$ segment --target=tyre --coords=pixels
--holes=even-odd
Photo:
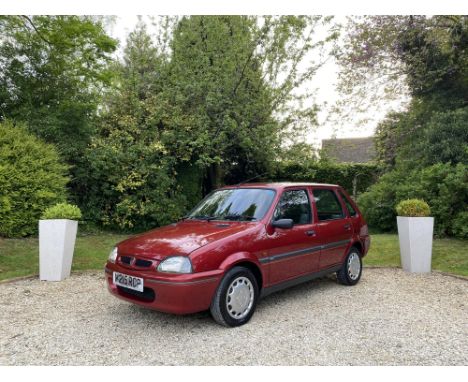
[[[257,281],[252,272],[247,268],[238,266],[233,268],[226,273],[216,291],[211,304],[210,310],[213,317],[216,322],[224,326],[233,327],[242,325],[248,322],[252,316],[255,310],[259,294],[259,289]]]
[[[349,252],[341,269],[337,272],[337,276],[338,282],[344,285],[349,285],[349,286],[357,284],[360,279],[362,272],[362,262],[359,249],[352,247]]]

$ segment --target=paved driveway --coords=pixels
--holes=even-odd
[[[186,316],[176,316],[150,311],[116,299],[107,293],[102,274],[95,272],[77,274],[60,283],[41,282],[37,280],[26,280],[0,285],[0,364],[7,365],[295,365],[468,365],[468,281],[435,273],[428,275],[411,275],[397,269],[365,269],[360,283],[352,288],[338,285],[332,276],[310,282],[270,296],[261,301],[250,323],[241,327],[229,329],[216,325],[207,312]]]

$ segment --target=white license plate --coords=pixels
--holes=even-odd
[[[113,280],[114,284],[134,290],[141,292],[143,292],[144,288],[143,278],[136,277],[124,274],[117,272],[113,272]]]

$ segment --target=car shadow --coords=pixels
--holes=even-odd
[[[176,315],[157,311],[137,305],[129,303],[125,303],[125,308],[120,307],[119,311],[124,317],[132,316],[132,322],[134,326],[139,321],[143,325],[174,326],[201,329],[209,327],[214,328],[223,328],[212,319],[209,310],[191,314],[183,315]],[[264,313],[278,305],[289,303],[301,298],[308,294],[313,294],[331,287],[336,284],[336,276],[332,274],[306,282],[272,294],[265,297],[260,300],[257,307],[257,311],[261,311]]]
[[[303,297],[307,294],[317,293],[319,291],[326,290],[330,287],[337,285],[337,280],[335,275],[331,274],[299,284],[271,294],[263,298],[259,302],[259,306],[267,307],[272,304],[284,303],[298,299]]]

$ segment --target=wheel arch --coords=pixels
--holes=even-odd
[[[255,257],[250,254],[246,253],[237,253],[230,256],[221,264],[220,268],[226,272],[236,266],[242,266],[250,270],[254,275],[257,281],[258,287],[260,292],[264,284],[265,277],[258,261]]]
[[[361,257],[363,257],[363,248],[364,250],[362,243],[358,240],[354,240],[351,245],[350,248],[353,247],[357,248],[359,251],[360,258]]]

